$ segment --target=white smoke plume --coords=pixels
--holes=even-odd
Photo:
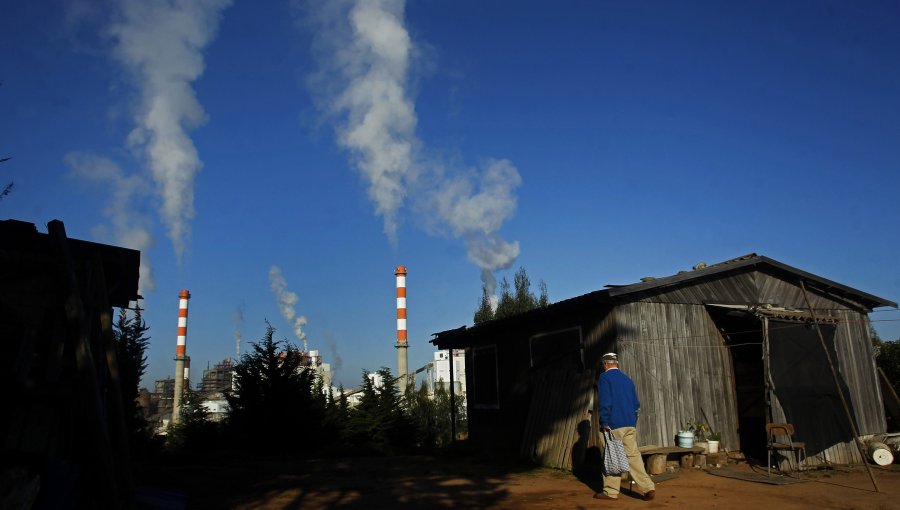
[[[188,132],[206,122],[205,112],[197,100],[192,84],[204,72],[203,51],[214,38],[224,9],[231,5],[231,0],[120,0],[110,32],[115,41],[114,55],[128,71],[141,97],[135,116],[136,126],[128,137],[129,145],[142,151],[147,159],[161,199],[160,212],[179,261],[183,258],[190,236],[190,226],[194,216],[194,180],[203,165]]]
[[[384,217],[384,228],[390,240],[396,243],[398,214],[406,199],[412,196],[415,207],[423,212],[420,216],[440,225],[430,226],[465,240],[468,258],[480,268],[485,288],[495,295],[496,282],[492,271],[510,268],[519,254],[519,243],[504,241],[499,232],[503,223],[514,215],[517,203],[514,191],[521,183],[521,177],[513,164],[506,160],[491,160],[480,174],[474,171],[447,177],[440,164],[421,164],[422,145],[416,135],[417,118],[413,102],[407,90],[413,57],[420,55],[404,24],[405,1],[401,0],[351,0],[320,2],[313,0],[307,4],[307,19],[317,32],[314,41],[314,52],[323,69],[310,79],[310,87],[320,100],[327,116],[336,119],[337,142],[354,155],[356,165],[367,180],[369,195],[376,205],[376,213]]]
[[[290,326],[297,339],[305,343],[307,338],[305,333],[302,328],[307,324],[306,316],[298,315],[295,309],[298,299],[297,294],[288,290],[287,283],[283,276],[280,268],[273,265],[269,271],[269,277],[272,290],[277,299],[280,313],[285,320]]]
[[[326,113],[339,119],[336,128],[337,142],[354,155],[356,165],[367,181],[369,196],[376,206],[376,213],[383,217],[384,231],[394,244],[397,237],[397,214],[406,196],[407,182],[414,178],[413,155],[418,144],[415,134],[417,120],[413,105],[405,90],[412,44],[409,35],[403,25],[404,2],[395,0],[375,0],[351,3],[343,2],[323,2],[315,13],[318,32],[316,43],[319,58],[324,66],[322,73],[312,80],[312,88],[324,96]],[[329,90],[328,82],[341,84],[340,91]]]
[[[242,330],[244,323],[244,305],[242,302],[235,310],[233,317],[234,327],[234,332],[236,351],[236,360],[240,360],[241,353]]]
[[[516,213],[517,201],[514,191],[521,183],[521,178],[515,166],[509,160],[490,160],[482,173],[471,172],[454,177],[440,179],[428,200],[433,206],[438,218],[450,228],[454,236],[463,238],[466,244],[468,258],[480,268],[483,285],[490,295],[496,298],[496,281],[492,271],[510,268],[520,253],[519,243],[504,241],[499,233],[501,226]]]
[[[343,364],[343,360],[338,351],[338,347],[337,342],[333,334],[327,332],[324,337],[329,349],[331,356],[330,358],[332,361],[331,365],[333,373],[341,369]]]
[[[95,233],[100,239],[111,238],[115,244],[140,251],[139,284],[139,293],[155,290],[155,283],[148,251],[153,245],[154,241],[149,229],[147,219],[133,210],[132,205],[138,198],[149,194],[149,186],[145,180],[136,175],[126,176],[120,167],[110,159],[92,154],[79,152],[71,152],[65,156],[65,162],[72,170],[72,175],[83,180],[108,186],[110,190],[110,200],[104,212],[113,228],[111,233],[107,227],[99,227]]]

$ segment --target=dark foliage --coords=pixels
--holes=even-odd
[[[489,303],[486,289],[483,289],[483,295],[480,308],[476,311],[475,324],[488,320],[502,318],[520,314],[541,307],[549,306],[549,301],[546,284],[541,280],[540,285],[540,297],[535,296],[531,289],[531,282],[524,267],[520,267],[515,274],[512,287],[505,277],[500,282],[500,295],[498,299],[497,308],[493,312],[492,316],[485,311],[486,305],[489,309]]]
[[[170,452],[183,454],[206,453],[213,451],[219,443],[219,431],[217,425],[209,420],[209,414],[207,410],[202,404],[202,396],[189,388],[185,388],[182,397],[178,423],[172,424],[168,427],[166,447]]]
[[[451,402],[450,394],[444,381],[439,381],[434,390],[433,396],[429,395],[428,385],[423,381],[418,391],[410,384],[405,395],[405,405],[414,426],[417,447],[427,451],[448,446],[452,443],[454,428],[452,424]],[[465,434],[467,426],[465,407],[465,401],[461,396],[455,395],[454,402],[456,409],[456,424],[455,431],[457,435]]]
[[[147,365],[146,351],[149,345],[150,338],[147,334],[149,329],[142,317],[139,307],[130,318],[126,310],[120,309],[117,319],[114,325],[114,332],[117,358],[119,369],[119,377],[123,411],[130,442],[134,451],[139,455],[149,441],[151,434],[143,417],[142,411],[137,402],[140,381],[146,371]]]
[[[362,396],[359,403],[350,413],[350,432],[349,437],[351,445],[360,451],[368,450],[374,453],[396,453],[410,450],[413,445],[409,439],[415,436],[413,424],[401,403],[399,392],[389,369],[383,366],[377,373],[383,382],[380,387],[376,387],[367,371],[363,371],[363,385]]]
[[[273,454],[310,452],[317,443],[308,439],[320,437],[324,411],[320,400],[313,394],[315,378],[314,371],[304,364],[304,359],[299,350],[290,344],[273,340],[274,328],[267,323],[266,333],[260,343],[251,343],[251,352],[245,353],[234,367],[234,390],[226,395],[230,408],[228,423],[234,442],[242,449],[260,454]]]
[[[12,191],[14,186],[14,182],[10,182],[4,186],[2,190],[0,190],[0,199],[2,199],[9,195]],[[0,163],[5,162],[12,158],[7,157],[3,157],[5,158],[0,158]]]
[[[494,312],[491,305],[489,293],[487,287],[483,286],[482,289],[482,295],[479,306],[474,315],[473,322],[475,325],[492,320],[494,317]]]
[[[878,334],[873,325],[869,322],[868,326],[871,333],[877,367],[883,372],[894,392],[885,391],[883,396],[886,410],[894,408],[889,401],[895,399],[894,395],[900,393],[900,339],[892,341],[883,341]],[[888,412],[886,415],[888,431],[896,431],[900,430],[900,421],[897,420],[894,413]],[[879,373],[879,380],[881,376]]]

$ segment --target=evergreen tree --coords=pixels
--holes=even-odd
[[[546,284],[542,279],[539,284],[539,288],[540,294],[538,300],[538,307],[543,308],[549,306],[549,298]]]
[[[11,181],[3,187],[0,191],[0,199],[4,198],[12,192],[15,183]],[[3,157],[5,158],[0,158],[0,163],[5,162],[12,158],[7,157]]]
[[[418,448],[429,450],[437,445],[436,412],[435,414],[434,402],[430,397],[427,384],[424,380],[417,391],[413,382],[409,384],[404,396],[405,404],[411,421],[415,430],[415,443]]]
[[[900,339],[892,341],[882,341],[878,338],[874,336],[873,341],[878,343],[875,344],[876,364],[882,371],[895,392],[900,393]],[[892,415],[888,412],[887,416],[888,424],[888,431],[895,431],[900,430],[900,423],[895,423]],[[885,400],[893,397],[885,392]]]
[[[217,445],[217,425],[209,420],[209,412],[202,404],[202,398],[200,394],[186,387],[182,393],[181,408],[179,413],[178,422],[170,425],[167,431],[166,447],[172,451],[179,453],[203,453],[211,451]]]
[[[351,438],[356,447],[362,449],[370,449],[376,452],[389,453],[400,451],[410,447],[409,440],[413,432],[412,423],[406,413],[397,387],[389,369],[383,366],[377,373],[383,382],[382,387],[375,387],[367,371],[363,371],[363,386],[361,400],[351,413]]]
[[[330,445],[344,446],[350,442],[350,418],[349,405],[344,390],[343,385],[339,389],[339,396],[336,400],[333,392],[330,387],[327,389],[325,410],[323,428],[327,434],[325,437]]]
[[[139,385],[147,367],[147,360],[146,351],[149,345],[148,327],[142,317],[140,307],[134,311],[133,316],[129,317],[125,309],[120,309],[116,321],[113,326],[117,359],[119,370],[119,378],[123,410],[126,427],[128,431],[130,443],[135,450],[141,450],[149,438],[150,434],[140,408],[136,400],[139,394]]]
[[[538,307],[538,300],[531,291],[531,283],[524,267],[520,267],[514,276],[514,286],[515,292],[513,309],[515,314],[523,313]]]
[[[531,282],[524,267],[520,267],[515,273],[512,288],[505,276],[500,283],[500,294],[496,309],[491,314],[489,297],[487,293],[487,289],[483,287],[480,308],[475,312],[474,323],[477,324],[489,320],[502,318],[527,312],[534,309],[549,306],[549,301],[546,284],[542,280],[539,285],[540,291],[540,297],[536,297],[531,290]]]
[[[434,397],[434,405],[436,436],[436,445],[440,447],[446,446],[452,443],[453,439],[453,433],[452,420],[454,416],[451,412],[451,408],[455,407],[455,413],[456,425],[455,430],[457,434],[465,433],[467,429],[466,408],[465,400],[460,394],[455,394],[453,405],[451,405],[450,394],[446,384],[441,381],[435,386]]]
[[[515,300],[511,292],[510,284],[504,276],[500,283],[500,295],[498,301],[497,307],[494,313],[494,318],[498,319],[510,316],[516,314],[516,307]]]
[[[483,322],[486,322],[494,318],[494,312],[491,306],[489,293],[487,287],[483,285],[482,290],[482,295],[479,307],[474,314],[473,323],[477,325]]]
[[[259,453],[303,452],[308,450],[309,442],[302,442],[299,438],[319,437],[324,410],[318,397],[314,395],[315,373],[309,366],[304,365],[304,359],[299,350],[290,344],[273,340],[275,329],[267,322],[266,332],[260,343],[251,343],[251,351],[244,354],[234,368],[234,390],[225,394],[230,406],[229,424],[240,445]]]

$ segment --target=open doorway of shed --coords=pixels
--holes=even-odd
[[[743,308],[710,305],[706,307],[719,333],[728,347],[732,361],[734,377],[734,387],[737,409],[738,434],[740,445],[728,445],[733,448],[737,446],[747,458],[757,460],[766,459],[766,443],[765,426],[767,419],[767,405],[765,397],[765,371],[763,361],[763,327],[761,319]]]

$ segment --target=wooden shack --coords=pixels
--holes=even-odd
[[[0,384],[4,390],[3,417],[0,421],[0,483],[5,489],[0,506],[14,508],[119,508],[132,506],[131,470],[112,327],[112,307],[125,307],[138,298],[139,251],[67,238],[63,223],[55,220],[48,223],[48,233],[39,233],[34,224],[13,220],[0,221]]]
[[[634,379],[642,405],[637,426],[639,445],[672,446],[683,423],[700,420],[722,434],[721,446],[730,451],[742,451],[747,457],[766,462],[766,422],[790,421],[796,428],[796,440],[806,441],[810,465],[855,463],[861,460],[837,388],[841,387],[860,435],[885,432],[886,424],[874,360],[868,315],[873,309],[897,304],[753,253],[713,265],[698,264],[694,269],[663,278],[644,278],[636,284],[613,286],[515,316],[437,333],[431,342],[440,349],[465,349],[469,441],[481,448],[516,454],[547,466],[568,469],[579,468],[587,449],[596,443],[596,385],[602,353],[618,352],[621,368]],[[828,357],[840,383],[835,384]],[[826,357],[819,331],[830,354]]]

